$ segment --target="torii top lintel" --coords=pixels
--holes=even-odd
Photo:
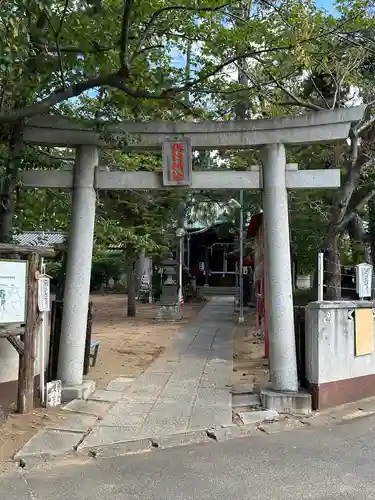
[[[361,106],[330,111],[311,112],[298,116],[289,116],[280,118],[242,121],[178,122],[137,122],[125,121],[117,123],[109,123],[101,122],[101,126],[105,126],[106,133],[113,134],[112,144],[108,144],[98,130],[98,122],[88,122],[76,121],[52,115],[42,115],[27,119],[24,136],[24,140],[31,143],[61,146],[92,145],[103,147],[116,147],[116,141],[125,141],[125,146],[120,148],[134,151],[157,150],[162,147],[163,141],[167,138],[190,137],[192,148],[205,150],[216,149],[247,149],[262,145],[276,143],[295,144],[337,141],[347,139],[351,123],[361,121],[365,108]]]

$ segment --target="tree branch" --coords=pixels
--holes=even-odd
[[[140,55],[142,53],[147,52],[151,50],[160,49],[164,49],[164,45],[158,44],[153,45],[147,46],[139,50],[138,55]]]
[[[182,86],[166,89],[159,94],[146,91],[135,91],[128,87],[123,81],[123,77],[119,74],[101,75],[70,86],[66,88],[61,88],[57,89],[47,97],[29,106],[18,109],[10,109],[0,112],[0,122],[12,122],[39,114],[45,113],[52,107],[71,98],[80,96],[84,92],[97,87],[107,86],[119,89],[132,97],[152,99],[169,99],[180,93],[194,88],[221,71],[227,66],[239,60],[248,58],[266,53],[270,53],[293,48],[293,45],[288,45],[259,50],[254,52],[249,52],[239,55],[234,56],[223,62],[207,73],[202,75]]]
[[[47,152],[40,149],[37,149],[37,152],[53,160],[60,161],[75,162],[75,157],[65,157],[57,155],[53,155],[53,154]]]
[[[59,71],[61,80],[62,87],[65,88],[66,86],[64,71],[62,56],[59,43],[59,35],[57,31],[55,30],[51,20],[50,19],[46,14],[46,18],[49,25],[54,35],[55,39],[56,50],[58,58]]]
[[[151,32],[155,23],[161,15],[167,12],[182,10],[183,11],[198,12],[213,12],[221,10],[230,4],[224,4],[217,7],[197,7],[197,8],[180,5],[175,5],[164,7],[153,13],[150,19],[146,25],[144,30],[135,49],[131,58],[131,62],[136,58],[142,46]]]
[[[57,39],[58,39],[61,33],[65,19],[69,3],[69,0],[65,0],[65,3],[61,19],[60,20],[59,27],[56,33],[56,35]]]
[[[52,107],[73,97],[77,97],[86,91],[96,87],[107,86],[105,85],[111,86],[111,82],[113,78],[113,75],[100,75],[98,76],[87,80],[83,82],[72,85],[66,88],[59,88],[47,97],[31,105],[22,108],[5,110],[0,113],[0,122],[14,122],[18,120],[36,115],[45,113]]]
[[[79,47],[71,46],[60,47],[60,52],[65,54],[81,54],[83,55],[87,53],[97,53],[106,52],[114,49],[116,47],[100,47],[96,42],[92,42],[92,49],[90,50],[84,49]],[[55,47],[49,47],[47,52],[54,53],[55,51]]]
[[[359,202],[351,212],[344,217],[338,226],[337,230],[340,231],[338,232],[343,231],[350,221],[354,218],[356,214],[362,210],[375,195],[375,189],[373,189]],[[372,159],[372,163],[374,162]]]
[[[265,68],[261,60],[256,57],[252,57],[255,59],[262,65],[265,72],[278,88],[288,95],[292,99],[293,103],[292,104],[296,105],[317,111],[322,111],[320,110],[324,109],[319,106],[312,103],[303,101],[296,96],[290,91],[278,80],[275,77],[267,68]],[[246,73],[244,69],[244,73]]]
[[[130,26],[130,22],[132,7],[132,0],[125,0],[124,9],[122,19],[121,29],[120,44],[120,71],[124,76],[128,77],[130,72],[130,67],[127,54],[128,54],[129,30]]]

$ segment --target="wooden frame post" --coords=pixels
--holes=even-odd
[[[23,341],[24,349],[23,356],[20,356],[19,370],[18,399],[17,407],[19,413],[29,413],[34,407],[34,387],[36,348],[38,327],[40,323],[38,308],[38,275],[40,263],[40,256],[36,253],[32,253],[28,258],[27,304],[27,312],[25,330]]]

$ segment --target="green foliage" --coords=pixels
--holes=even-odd
[[[109,252],[97,251],[94,253],[91,272],[91,289],[95,290],[100,288],[101,285],[107,283],[111,278],[116,281],[120,280],[126,272],[126,262],[124,262],[124,257],[122,253],[114,252]]]
[[[365,0],[340,0],[336,1],[337,17],[317,7],[314,2],[292,0],[276,3],[238,1],[227,3],[210,0],[198,3],[188,0],[171,3],[164,0],[140,1],[97,0],[78,3],[64,0],[10,0],[2,6],[0,25],[0,121],[2,125],[0,145],[1,204],[6,200],[6,191],[17,198],[15,225],[20,230],[40,229],[67,230],[69,225],[70,193],[46,190],[28,192],[17,186],[15,176],[19,168],[60,168],[68,163],[57,158],[61,155],[72,156],[72,151],[24,146],[14,168],[10,142],[13,120],[45,112],[51,112],[83,119],[100,119],[105,122],[123,120],[157,120],[236,119],[240,107],[244,118],[265,118],[351,105],[349,89],[357,86],[359,95],[365,99],[374,95],[374,17],[370,3]],[[182,201],[187,204],[187,214],[209,221],[238,193],[228,192],[187,195],[179,191],[162,193],[134,192],[99,193],[96,226],[96,244],[99,249],[110,247],[119,248],[128,260],[134,260],[141,249],[158,254],[174,242],[177,208]],[[302,269],[307,272],[314,266],[316,251],[321,247],[336,197],[331,191],[290,193],[292,238]],[[329,145],[288,149],[289,161],[299,162],[300,168],[318,168],[337,166],[343,171],[343,180],[348,180],[348,146]],[[118,147],[102,153],[101,162],[120,170],[161,170],[161,154],[131,154],[124,151],[126,144],[111,137]],[[195,159],[196,169],[226,168],[246,170],[259,161],[258,152],[225,151],[220,153],[200,152]],[[355,209],[359,201],[368,194],[374,175],[367,170],[362,176],[347,210]],[[245,211],[253,214],[260,209],[260,194],[245,194]],[[238,227],[238,209],[227,214],[228,228]],[[370,157],[374,153],[372,138],[366,138],[365,151]],[[188,45],[191,49],[190,72],[184,67]],[[101,133],[107,136],[106,126],[101,126]],[[360,214],[367,218],[366,207]]]

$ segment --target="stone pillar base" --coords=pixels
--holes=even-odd
[[[181,310],[180,306],[178,304],[174,306],[160,306],[156,319],[157,321],[172,322],[179,321],[182,319]]]
[[[96,382],[89,380],[83,380],[82,384],[70,386],[64,385],[62,387],[62,391],[61,398],[63,403],[69,402],[75,399],[80,399],[85,400],[95,391],[96,387]]]
[[[263,407],[267,409],[274,410],[280,413],[309,415],[312,411],[312,399],[310,393],[299,391],[300,392],[278,391],[270,389],[263,389],[261,392],[261,402]]]

